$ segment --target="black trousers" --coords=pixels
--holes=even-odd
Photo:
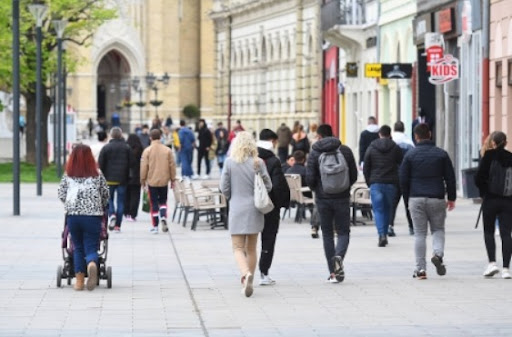
[[[282,163],[286,162],[288,155],[289,151],[288,147],[278,147],[278,155],[281,162]]]
[[[272,263],[277,234],[278,233],[280,218],[280,209],[276,207],[276,208],[269,213],[265,215],[264,226],[261,236],[261,252],[259,264],[259,269],[262,274],[267,275]]]
[[[495,235],[494,237],[496,219],[498,219],[500,235],[502,242],[502,246],[503,268],[509,268],[512,252],[512,238],[511,234],[512,228],[512,200],[501,198],[484,198],[482,209],[484,228],[484,239],[489,261],[490,262],[496,262],[496,254]]]
[[[198,175],[202,174],[201,173],[201,163],[203,158],[204,158],[206,165],[206,174],[209,175],[211,170],[210,164],[210,160],[208,158],[208,151],[201,149],[199,149],[198,152],[197,172]]]
[[[128,215],[132,217],[132,218],[136,218],[138,214],[138,210],[140,202],[141,190],[141,185],[130,185],[132,184],[128,185],[127,186],[125,197],[125,204],[124,211],[125,215]]]
[[[394,222],[398,205],[401,197],[402,197],[402,193],[401,192],[399,188],[394,201],[394,206],[390,215],[390,226],[394,227]],[[413,224],[407,201],[404,198],[404,203],[408,225],[410,229],[413,229]]]

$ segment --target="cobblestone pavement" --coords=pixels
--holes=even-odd
[[[195,232],[176,224],[171,225],[169,234],[150,235],[149,230],[149,216],[143,213],[135,223],[123,222],[122,233],[110,235],[108,264],[113,267],[113,289],[107,289],[104,282],[93,292],[77,292],[67,285],[57,289],[55,277],[57,266],[61,263],[60,238],[63,222],[63,209],[56,196],[56,184],[44,184],[44,197],[35,197],[35,185],[22,185],[22,216],[12,217],[11,185],[0,185],[0,223],[2,227],[0,241],[0,336],[222,336],[249,336],[512,336],[511,307],[508,296],[512,287],[512,280],[493,279],[487,280],[481,276],[486,263],[482,232],[473,229],[478,207],[467,200],[460,200],[455,211],[450,213],[447,222],[446,261],[448,272],[443,278],[436,275],[433,266],[429,265],[428,280],[421,281],[411,278],[414,265],[412,238],[408,234],[402,207],[398,213],[397,238],[391,238],[388,248],[378,248],[376,231],[373,225],[353,227],[349,252],[346,258],[346,280],[341,284],[329,284],[324,281],[328,275],[323,255],[321,239],[310,239],[308,223],[296,224],[288,218],[281,224],[271,276],[278,281],[274,286],[256,287],[252,298],[241,296],[238,272],[231,250],[229,233],[222,229],[210,230],[206,222],[201,222]]]

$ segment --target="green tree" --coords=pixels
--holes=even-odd
[[[56,34],[51,23],[52,20],[61,19],[68,21],[63,40],[70,43],[84,46],[88,44],[97,28],[106,21],[115,18],[117,14],[116,10],[108,8],[105,0],[48,0],[36,2],[47,4],[48,8],[48,14],[42,25],[43,36],[42,49],[42,61],[43,65],[42,80],[45,90],[49,88],[51,74],[56,73],[56,51],[57,43]],[[35,20],[28,9],[28,5],[35,1],[29,0],[20,0],[20,85],[21,93],[25,98],[27,105],[26,145],[27,161],[31,163],[35,163],[35,143],[36,125],[35,117],[36,85],[36,45]],[[10,92],[12,85],[12,1],[6,0],[0,0],[0,90]],[[52,102],[44,89],[43,92],[42,131],[42,143],[47,145],[47,121]],[[79,60],[77,56],[66,52],[65,59],[67,71],[71,73]],[[43,164],[48,165],[47,146],[42,146],[43,154]]]

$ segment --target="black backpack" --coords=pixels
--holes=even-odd
[[[491,194],[506,197],[512,196],[512,167],[504,167],[501,163],[496,160],[493,160],[490,169],[489,173],[488,190]]]

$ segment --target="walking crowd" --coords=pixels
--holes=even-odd
[[[67,222],[74,246],[75,289],[83,290],[87,273],[87,289],[93,290],[98,276],[98,244],[103,213],[107,207],[108,229],[120,234],[123,219],[136,222],[142,190],[150,199],[151,233],[168,232],[167,207],[168,191],[175,187],[177,167],[181,166],[181,179],[189,184],[200,176],[203,162],[206,170],[203,179],[210,179],[212,162],[215,157],[221,171],[219,189],[228,201],[228,220],[234,257],[239,267],[243,294],[248,297],[253,294],[255,273],[258,265],[261,287],[277,283],[270,275],[280,223],[281,209],[294,207],[286,175],[295,175],[301,179],[304,196],[315,200],[307,209],[311,214],[311,237],[317,239],[321,230],[329,283],[339,283],[345,279],[344,266],[350,242],[350,216],[352,186],[357,182],[369,188],[379,247],[390,245],[389,237],[395,236],[394,222],[399,200],[403,199],[410,235],[414,235],[414,255],[416,260],[413,277],[422,280],[427,278],[427,253],[426,242],[428,230],[432,235],[432,252],[430,259],[438,275],[442,276],[448,273],[444,262],[445,244],[445,224],[447,213],[455,208],[456,194],[456,179],[452,162],[446,151],[435,146],[428,123],[416,122],[413,131],[413,140],[406,136],[404,124],[398,120],[392,129],[387,125],[378,126],[375,117],[369,117],[367,127],[360,135],[358,162],[350,148],[342,144],[328,124],[310,125],[307,133],[299,121],[291,129],[283,123],[276,132],[269,129],[262,129],[257,137],[244,129],[239,120],[230,132],[220,122],[213,131],[202,118],[196,128],[197,134],[182,120],[177,128],[168,119],[165,126],[155,121],[151,129],[145,124],[125,141],[120,126],[110,128],[110,139],[107,144],[105,130],[98,131],[99,146],[76,145],[71,153],[59,189],[59,197],[65,206]],[[485,143],[475,182],[483,199],[482,208],[485,241],[489,263],[483,275],[490,278],[500,272],[496,262],[495,229],[497,225],[502,240],[503,278],[511,278],[509,267],[512,251],[512,153],[506,150],[507,141],[505,133],[493,132]],[[192,167],[193,150],[197,151],[197,176]],[[305,217],[306,209],[297,208],[298,216]],[[259,260],[257,254],[259,238],[261,246]]]

